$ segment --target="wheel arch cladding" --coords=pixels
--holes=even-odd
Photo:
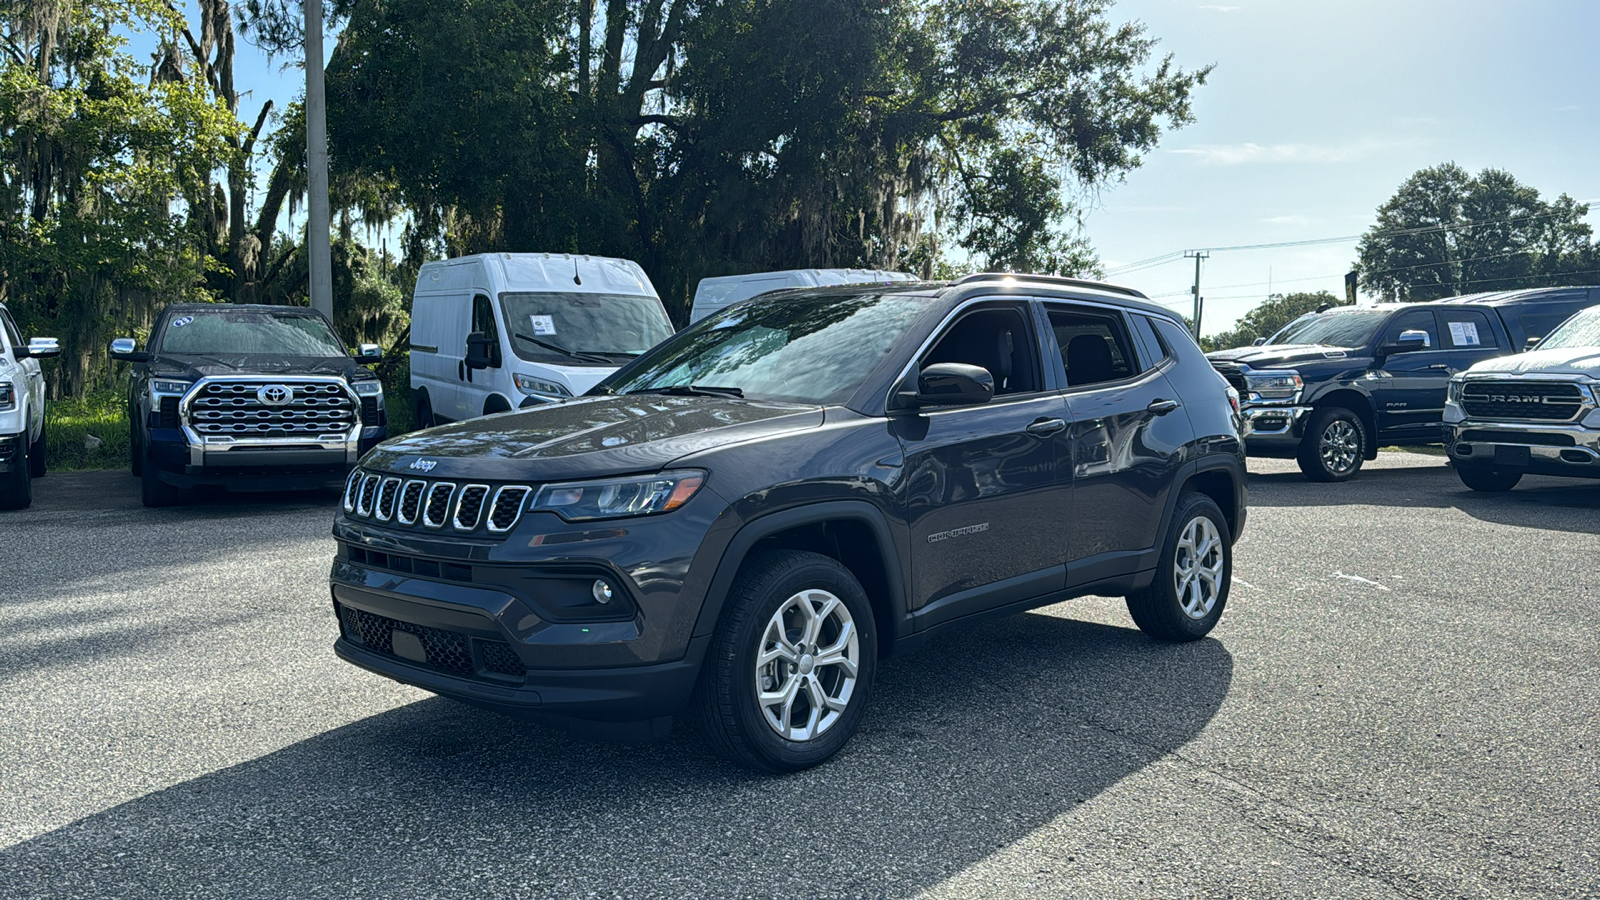
[[[1341,388],[1318,397],[1314,402],[1314,408],[1319,410],[1329,407],[1342,407],[1354,413],[1361,422],[1365,433],[1365,441],[1364,454],[1367,459],[1375,459],[1377,450],[1377,433],[1375,409],[1372,399],[1362,392],[1348,388]]]
[[[1212,469],[1197,472],[1185,481],[1178,492],[1180,496],[1184,493],[1191,492],[1203,494],[1211,498],[1222,512],[1229,530],[1229,540],[1236,540],[1239,533],[1238,522],[1238,503],[1236,487],[1231,473],[1223,469]]]

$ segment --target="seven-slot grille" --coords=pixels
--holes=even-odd
[[[334,382],[311,382],[286,379],[280,382],[240,381],[214,381],[202,386],[192,400],[188,416],[191,427],[202,436],[294,438],[317,438],[348,433],[361,419],[361,409],[350,398],[344,385]],[[282,403],[267,402],[275,398],[284,398]]]
[[[1242,397],[1248,397],[1248,385],[1240,367],[1233,363],[1221,361],[1213,361],[1212,365]]]
[[[346,483],[343,501],[344,512],[354,517],[435,531],[503,534],[513,530],[537,490],[536,486],[513,484],[493,486],[487,484],[407,479],[355,469]]]
[[[1462,388],[1461,405],[1470,417],[1490,419],[1520,419],[1569,422],[1582,412],[1585,397],[1578,385],[1564,382],[1514,381],[1467,381]]]

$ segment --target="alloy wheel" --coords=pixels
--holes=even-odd
[[[1174,584],[1180,607],[1186,616],[1196,620],[1203,619],[1211,613],[1219,598],[1226,561],[1225,557],[1226,549],[1216,525],[1208,518],[1201,515],[1191,519],[1184,528],[1174,555]]]
[[[845,603],[829,591],[814,589],[800,592],[788,598],[775,611],[763,631],[754,671],[757,703],[768,726],[784,739],[800,742],[814,739],[834,726],[848,707],[855,689],[861,656],[857,627]]]
[[[1334,419],[1324,430],[1321,436],[1319,449],[1323,464],[1331,474],[1341,475],[1353,469],[1358,463],[1362,447],[1360,436],[1354,424],[1345,419]]]

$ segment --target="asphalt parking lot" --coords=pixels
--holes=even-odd
[[[682,727],[665,744],[595,744],[459,706],[339,663],[326,584],[332,495],[221,499],[165,511],[140,508],[136,481],[122,473],[53,474],[36,485],[34,509],[0,518],[0,893],[7,897],[842,897],[1237,896],[1488,897],[1600,895],[1600,608],[1600,484],[1533,478],[1503,497],[1468,493],[1439,457],[1390,453],[1350,485],[1311,485],[1288,462],[1252,461],[1252,509],[1228,610],[1210,640],[1177,647],[1153,644],[1132,628],[1120,601],[1092,598],[976,627],[886,664],[861,733],[839,758],[817,770],[776,779],[729,768]]]

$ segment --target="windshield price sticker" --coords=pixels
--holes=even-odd
[[[536,335],[555,335],[557,331],[551,315],[531,315],[530,319],[533,332]]]
[[[194,320],[192,316],[184,316],[174,320],[171,327],[180,328],[192,323]]]
[[[1457,346],[1480,346],[1481,342],[1475,323],[1467,322],[1450,322],[1449,326],[1453,342]]]

